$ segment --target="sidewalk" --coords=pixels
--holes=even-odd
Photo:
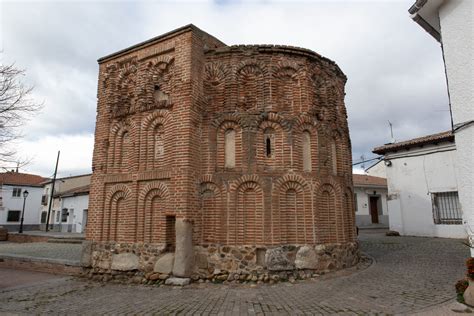
[[[73,263],[80,263],[82,247],[81,244],[51,243],[44,242],[30,243],[22,243],[0,242],[0,258],[7,257],[20,257],[46,259],[66,261]]]
[[[37,236],[53,238],[57,238],[78,239],[84,239],[86,234],[80,233],[57,232],[51,231],[46,232],[44,231],[23,231],[22,235]],[[9,232],[9,234],[14,235],[20,235],[18,232]]]
[[[0,268],[28,270],[33,271],[67,275],[79,275],[82,271],[81,261],[82,249],[82,244],[40,242],[26,243],[0,242]]]

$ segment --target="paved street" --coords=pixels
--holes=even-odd
[[[44,282],[61,278],[64,279],[64,277],[50,274],[49,273],[31,272],[33,271],[16,270],[4,268],[0,268],[0,291],[6,289],[12,290],[10,289],[25,287],[40,284]]]
[[[0,311],[9,313],[98,314],[228,314],[236,315],[259,314],[405,314],[413,312],[430,311],[440,305],[450,303],[455,296],[454,283],[464,275],[464,260],[468,255],[468,249],[458,240],[434,238],[386,237],[379,233],[362,232],[360,237],[362,250],[375,259],[375,263],[366,268],[322,276],[315,280],[251,287],[247,285],[236,285],[230,286],[206,284],[197,284],[183,288],[140,286],[134,285],[104,284],[66,278],[54,278],[39,284],[35,283],[28,287],[0,289]],[[6,274],[0,274],[1,279]]]
[[[58,259],[76,262],[80,262],[82,246],[81,244],[57,243],[38,242],[32,243],[22,243],[0,242],[0,256],[4,255],[25,256],[35,258]]]

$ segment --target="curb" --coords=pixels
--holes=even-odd
[[[6,254],[0,254],[0,268],[9,268],[26,270],[39,272],[43,272],[55,274],[76,276],[82,273],[82,267],[80,262],[76,261],[60,259],[44,258]]]

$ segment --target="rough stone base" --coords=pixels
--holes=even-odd
[[[163,253],[164,253],[165,245],[159,244],[133,243],[98,242],[94,242],[92,245],[91,258],[91,264],[92,268],[102,270],[104,273],[112,271],[113,260],[121,259],[124,254],[128,254],[127,257],[133,260],[132,256],[135,256],[138,264],[130,266],[134,269],[145,273],[148,272],[153,271],[154,266],[158,257]]]
[[[358,263],[360,256],[357,242],[340,244],[310,245],[290,245],[274,247],[232,246],[212,245],[195,247],[195,269],[192,280],[205,279],[217,282],[227,280],[261,281],[266,282],[272,280],[274,281],[311,278],[313,274],[319,274],[350,267]]]
[[[349,243],[343,243],[319,245],[292,245],[264,247],[246,246],[212,245],[194,246],[194,267],[191,277],[192,281],[222,283],[245,283],[249,282],[264,283],[273,283],[281,281],[292,281],[306,279],[329,272],[353,266],[359,262],[360,256],[357,242]],[[166,284],[167,279],[176,277],[167,271],[154,269],[157,260],[164,257],[164,245],[150,244],[102,243],[92,243],[91,266],[84,275],[98,281],[115,281],[129,283],[154,284]],[[113,267],[120,267],[120,269],[113,269]]]

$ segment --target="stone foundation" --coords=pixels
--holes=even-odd
[[[112,270],[117,271],[138,271],[146,273],[147,272],[153,271],[154,265],[158,257],[164,253],[165,245],[159,244],[133,243],[96,242],[92,244],[90,266],[96,271],[103,273],[110,273]]]
[[[238,246],[218,245],[194,246],[194,261],[193,270],[190,276],[193,281],[203,281],[219,283],[224,282],[273,282],[311,278],[316,274],[321,274],[353,266],[359,262],[360,256],[357,242],[318,245],[290,245],[275,247]],[[86,273],[88,277],[102,281],[117,280],[123,282],[149,284],[164,284],[168,278],[173,277],[173,266],[175,266],[175,257],[173,253],[165,253],[165,245],[116,243],[92,243],[90,267]]]
[[[357,242],[341,244],[330,244],[313,246],[307,245],[291,245],[275,247],[231,246],[212,245],[195,247],[195,264],[194,279],[225,279],[225,275],[229,280],[238,279],[242,277],[259,280],[264,276],[278,275],[282,277],[286,274],[290,276],[296,271],[300,278],[306,278],[315,273],[324,273],[356,265],[360,258]]]

